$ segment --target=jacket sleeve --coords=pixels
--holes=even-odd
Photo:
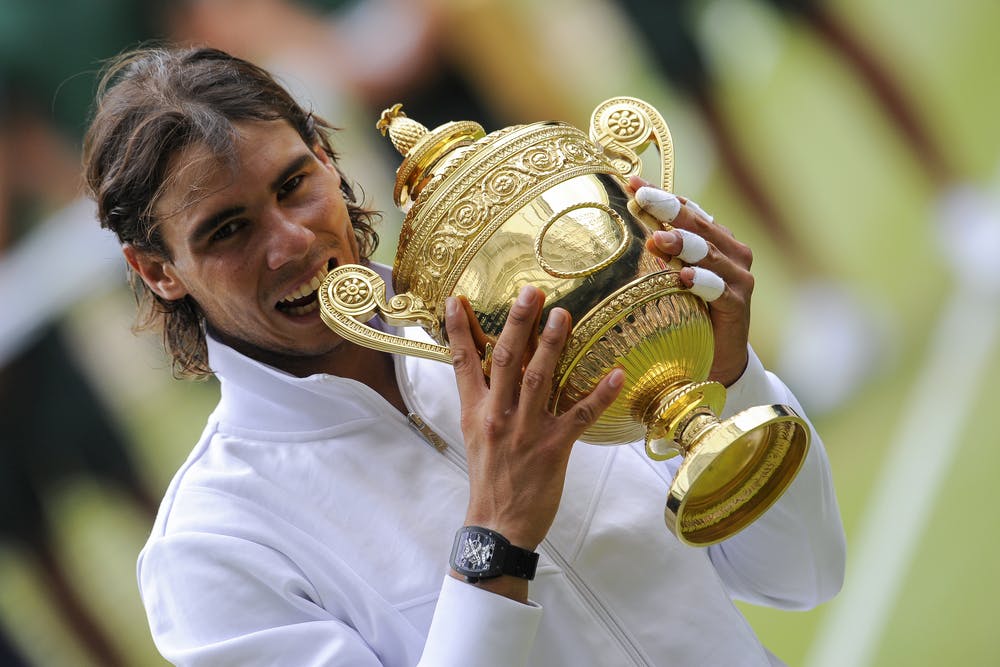
[[[457,667],[470,664],[503,667],[525,665],[534,642],[542,612],[541,608],[533,603],[523,604],[464,583],[446,575],[420,663],[420,667]],[[497,628],[503,628],[503,632],[497,632]]]
[[[415,664],[445,667],[473,664],[502,667],[526,664],[543,610],[535,604],[521,604],[445,576],[427,640],[409,623],[378,623],[369,609],[359,601],[367,596],[345,582],[344,589],[322,601],[306,577],[285,555],[260,543],[239,537],[199,532],[183,532],[152,539],[141,553],[138,566],[139,586],[156,646],[164,657],[178,667],[293,665],[301,667],[372,666],[411,667]],[[378,636],[380,651],[372,647],[365,637]],[[372,621],[363,632],[356,627]]]
[[[809,452],[796,478],[777,502],[755,522],[729,539],[708,548],[710,559],[733,597],[752,603],[785,609],[802,610],[811,608],[832,598],[842,587],[846,557],[846,543],[828,459],[821,439],[810,422],[811,442]],[[722,416],[727,417],[751,406],[765,404],[787,404],[805,419],[804,411],[792,393],[776,376],[765,370],[751,348],[748,367],[741,378],[727,390],[727,402]]]
[[[194,667],[226,665],[258,666],[283,664],[316,667],[336,665],[374,666],[383,664],[356,631],[320,605],[307,579],[280,553],[261,544],[230,536],[201,533],[178,533],[152,540],[141,553],[138,568],[139,584],[155,645],[166,659],[179,667]]]

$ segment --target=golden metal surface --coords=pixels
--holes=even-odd
[[[535,261],[550,275],[559,278],[579,278],[588,276],[608,266],[622,256],[628,245],[629,238],[626,226],[620,215],[613,209],[607,205],[596,202],[578,202],[567,207],[549,217],[535,237],[534,248]],[[571,212],[585,208],[593,208],[603,211],[609,215],[620,228],[620,242],[617,248],[609,255],[602,259],[595,257],[596,263],[577,270],[564,271],[558,269],[545,258],[544,247],[545,236],[552,226],[564,216]]]
[[[645,250],[646,240],[663,225],[640,210],[628,194],[626,178],[639,172],[641,152],[651,143],[659,150],[661,186],[673,189],[673,154],[670,133],[659,113],[644,101],[618,96],[599,105],[591,117],[590,137],[565,123],[545,122],[513,126],[488,134],[470,120],[449,123],[432,130],[406,117],[398,104],[384,112],[377,125],[403,155],[396,182],[396,204],[406,212],[393,269],[394,298],[387,300],[385,282],[366,266],[341,266],[331,272],[319,290],[321,313],[326,324],[350,341],[380,350],[450,361],[443,325],[445,299],[452,294],[464,296],[485,334],[484,373],[489,373],[489,349],[505,324],[511,304],[522,285],[535,284],[546,293],[542,322],[554,306],[569,310],[574,324],[554,378],[551,409],[558,414],[588,394],[612,368],[625,369],[622,394],[581,439],[602,446],[645,440],[648,455],[657,460],[680,454],[685,458],[668,495],[664,520],[685,543],[703,545],[724,539],[749,524],[777,499],[794,477],[808,449],[809,431],[788,406],[756,406],[722,422],[716,416],[725,404],[725,388],[708,380],[715,344],[707,305],[680,284],[678,261],[667,263]],[[376,315],[392,325],[421,325],[439,345],[420,343],[385,333],[363,324]]]

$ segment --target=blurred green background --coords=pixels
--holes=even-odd
[[[806,402],[832,463],[850,548],[846,589],[837,600],[811,612],[785,612],[741,606],[766,645],[790,665],[1000,665],[1000,636],[991,610],[1000,593],[1000,579],[991,572],[998,525],[990,499],[1000,465],[995,377],[1000,374],[999,287],[991,267],[1000,225],[1000,3],[991,0],[771,2],[760,0],[659,3],[554,0],[294,3],[194,0],[185,12],[158,6],[139,34],[212,42],[277,69],[337,125],[347,128],[337,138],[346,171],[360,181],[370,203],[386,212],[379,259],[390,261],[401,215],[391,208],[393,158],[373,128],[379,107],[394,100],[433,116],[410,114],[428,125],[472,113],[491,131],[507,124],[555,118],[586,128],[592,108],[608,96],[627,94],[648,100],[662,112],[674,135],[677,192],[694,198],[754,249],[756,287],[751,341],[767,366],[789,370],[785,378]],[[30,665],[144,665],[163,664],[152,645],[135,585],[135,559],[151,524],[149,509],[124,487],[92,474],[54,476],[44,487],[43,508],[52,563],[10,531],[0,536],[0,624],[16,652]],[[157,499],[197,438],[215,399],[215,383],[174,382],[154,336],[131,334],[134,305],[117,268],[93,284],[81,284],[70,305],[55,316],[66,348],[110,420],[124,435],[138,486]],[[376,59],[355,43],[357,61],[337,65],[330,54],[287,43],[275,22],[257,33],[266,10],[287,19],[291,36],[299,22],[357,27],[362,5],[380,5],[377,51],[422,44],[384,63],[397,77],[361,72]],[[72,196],[32,193],[41,204],[4,215],[7,257]],[[113,3],[68,3],[28,40],[30,48],[48,50],[73,37],[73,12],[116,11]],[[66,77],[94,71],[96,62],[136,39],[122,30],[80,60]],[[902,113],[884,105],[858,61],[858,47],[904,104]],[[7,149],[0,190],[28,157],[11,137],[18,116],[11,113],[0,149]],[[62,422],[72,431],[73,412],[54,400],[39,414],[13,414],[5,398],[8,419]],[[17,29],[29,4],[6,0],[0,4],[0,33]],[[36,446],[0,433],[0,464],[15,472],[13,448]],[[950,225],[977,233],[950,237],[967,263],[956,268],[942,233]],[[24,274],[0,273],[26,295],[42,289]],[[36,114],[59,116],[61,99],[54,89]],[[59,278],[60,262],[40,267],[39,285]],[[852,40],[848,49],[829,39],[829,21]],[[61,131],[74,161],[80,138]],[[69,591],[53,588],[52,571],[63,572]],[[818,284],[827,296],[804,302]],[[7,384],[4,397],[31,389]],[[654,26],[655,42],[646,41],[644,26]],[[701,60],[681,47],[689,38]],[[69,611],[67,593],[83,606]],[[5,303],[3,319],[19,314]],[[947,198],[964,187],[965,199]]]

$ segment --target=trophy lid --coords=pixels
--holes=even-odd
[[[469,145],[486,135],[481,125],[472,121],[453,121],[430,130],[420,123],[409,118],[402,110],[402,105],[398,103],[382,112],[376,127],[384,136],[388,134],[394,146],[404,158],[398,170],[393,194],[395,203],[402,211],[407,211],[419,194],[441,160],[455,150]]]

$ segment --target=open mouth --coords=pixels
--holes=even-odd
[[[303,283],[297,288],[279,301],[275,306],[280,312],[291,315],[300,316],[309,314],[319,309],[318,293],[317,291],[320,285],[330,271],[337,266],[336,259],[331,258],[325,267],[319,269],[311,279]]]

